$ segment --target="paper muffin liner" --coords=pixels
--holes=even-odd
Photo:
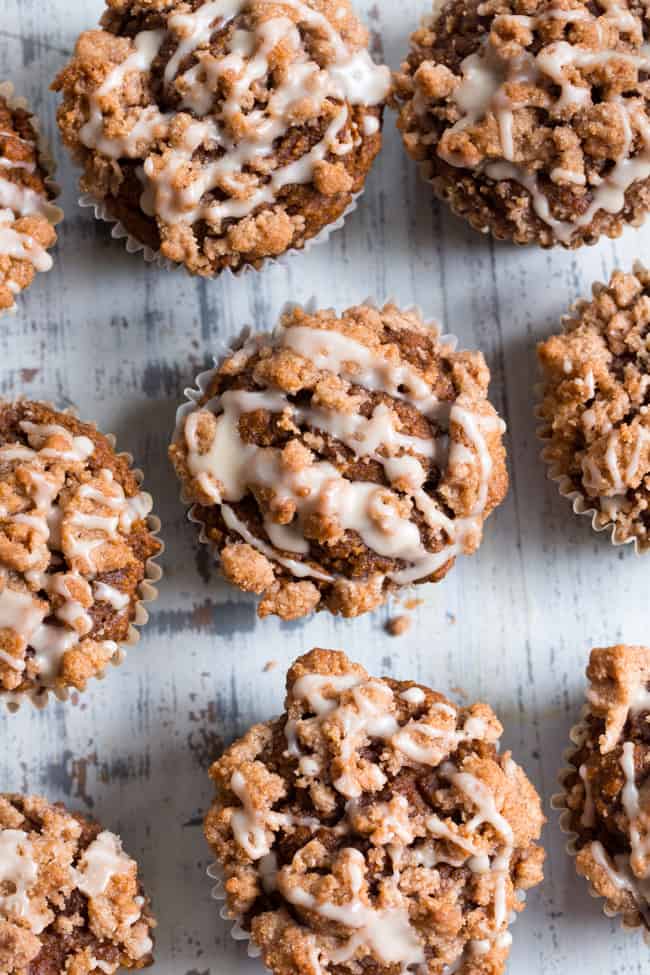
[[[251,326],[245,326],[230,343],[221,342],[214,358],[214,366],[196,375],[195,387],[189,387],[184,390],[185,399],[176,411],[174,432],[171,442],[176,442],[182,435],[184,421],[196,408],[218,370],[227,358],[242,348],[248,339],[261,332],[254,333]],[[419,306],[402,304],[397,299],[390,297],[381,302],[369,297],[358,303],[373,308],[380,308],[387,304],[394,304],[406,312],[415,313],[422,323],[437,332],[441,342],[456,350],[460,341],[453,333],[442,333],[441,326],[434,320],[427,320]],[[207,536],[204,523],[195,513],[201,506],[194,503],[185,490],[185,486],[181,483],[180,501],[187,509],[187,520],[199,528],[198,542],[207,546],[217,566],[220,562],[218,546]],[[286,302],[278,316],[276,324],[285,315],[296,309],[302,309],[308,314],[313,314],[322,307],[317,298],[313,296],[303,304],[295,302]],[[399,587],[402,592],[414,588],[415,584]]]
[[[48,219],[52,226],[56,226],[64,219],[64,211],[53,202],[60,196],[61,188],[55,181],[56,164],[49,145],[40,128],[40,119],[33,112],[27,99],[22,96],[16,96],[14,86],[11,81],[0,81],[0,96],[5,98],[11,110],[23,109],[29,112],[31,116],[31,123],[37,137],[37,148],[40,161],[47,174],[44,182],[53,195],[49,205],[51,209]],[[0,317],[4,314],[15,314],[17,310],[17,303],[15,299],[11,308],[0,311]],[[46,271],[38,271],[37,274],[49,273]],[[20,291],[15,297],[19,297]]]
[[[163,570],[157,561],[165,551],[165,544],[159,537],[161,522],[158,516],[150,512],[145,519],[149,532],[155,537],[161,546],[159,551],[145,562],[145,574],[138,586],[138,597],[133,618],[130,622],[126,638],[118,643],[117,648],[108,663],[115,667],[121,666],[127,656],[127,648],[135,646],[140,638],[140,629],[148,622],[149,614],[145,604],[155,602],[159,595],[157,585],[163,577]],[[20,709],[24,701],[28,699],[37,710],[45,709],[51,697],[63,702],[69,700],[71,694],[78,691],[73,687],[44,687],[20,692],[0,692],[0,705],[4,704],[7,711],[14,713]],[[139,468],[133,467],[134,458],[129,452],[117,452],[116,456],[125,460],[140,487],[144,480],[144,472]],[[44,405],[58,412],[79,419],[78,411],[72,407],[60,411],[50,401],[38,400]],[[105,434],[92,422],[87,424],[106,438],[114,449],[118,438],[113,433]],[[90,680],[104,680],[108,672],[103,669]],[[153,497],[147,492],[143,493],[153,504]]]
[[[536,418],[544,422],[536,430],[537,437],[544,446],[538,455],[547,468],[547,478],[557,484],[560,495],[571,503],[573,511],[576,515],[589,517],[594,531],[598,533],[610,533],[610,544],[617,546],[632,544],[637,555],[643,554],[645,550],[640,544],[638,536],[629,536],[621,537],[617,533],[617,522],[610,521],[603,524],[598,524],[598,518],[603,512],[594,506],[594,499],[576,489],[574,482],[553,463],[549,455],[549,447],[551,439],[551,429],[548,423],[541,415],[541,401],[544,394],[545,384],[541,382],[534,385],[534,394],[538,401],[534,412]],[[576,319],[591,302],[585,298],[580,298],[571,305],[568,313],[562,316],[561,321],[562,327]],[[595,282],[592,286],[592,297],[597,297],[607,286],[601,282]],[[639,261],[634,261],[633,272],[645,270],[644,265]]]
[[[579,771],[573,759],[586,738],[587,730],[586,720],[591,711],[589,705],[585,703],[580,714],[580,720],[569,730],[569,738],[572,744],[563,752],[563,759],[566,764],[558,773],[558,781],[562,791],[551,796],[551,808],[559,812],[559,827],[566,838],[565,851],[574,860],[579,850],[577,843],[580,835],[571,829],[571,812],[567,804],[567,778]],[[586,877],[580,878],[586,883],[589,895],[593,898],[603,902],[602,910],[607,919],[619,918],[620,927],[627,933],[638,935],[641,930],[645,944],[650,948],[650,930],[641,923],[634,925],[628,923],[621,911],[610,906],[610,902],[595,890],[591,882]]]
[[[79,206],[83,208],[93,208],[95,219],[112,225],[111,237],[118,240],[124,240],[127,252],[132,254],[141,253],[145,261],[165,270],[182,270],[184,265],[165,258],[159,250],[155,250],[134,237],[124,226],[120,220],[110,214],[107,203],[89,193],[84,193],[78,199]],[[317,234],[306,241],[302,247],[289,249],[276,257],[264,258],[259,268],[247,263],[236,269],[225,268],[213,276],[215,280],[224,277],[237,278],[260,271],[269,266],[283,266],[295,256],[309,252],[312,248],[326,242],[334,231],[342,228],[348,216],[356,210],[359,198],[363,195],[364,188],[352,197],[351,203],[337,219],[325,227]]]

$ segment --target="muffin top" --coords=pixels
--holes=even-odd
[[[109,661],[118,655],[118,644],[128,640],[149,558],[159,552],[160,544],[149,531],[147,516],[152,507],[151,496],[142,492],[126,455],[116,455],[110,440],[89,425],[44,404],[21,400],[14,403],[0,402],[0,696],[12,701],[25,691],[35,695],[47,688],[84,687],[88,679],[101,673]]]
[[[501,975],[512,943],[508,927],[511,912],[523,910],[521,892],[542,880],[543,849],[536,845],[543,821],[538,794],[508,753],[497,753],[502,727],[486,703],[458,708],[440,694],[411,682],[373,678],[341,652],[314,649],[289,669],[284,715],[254,728],[228,748],[210,771],[218,792],[205,821],[206,836],[224,873],[227,907],[261,949],[264,963],[276,975],[312,975],[335,970],[340,975],[364,971],[387,975],[400,971]]]
[[[374,65],[367,50],[368,36],[347,0],[212,0],[202,3],[168,0],[108,0],[101,29],[80,36],[73,58],[53,84],[65,97],[57,115],[64,140],[84,167],[82,187],[106,201],[110,212],[136,238],[197,274],[212,275],[227,267],[237,269],[296,248],[345,213],[380,147],[382,109],[390,88],[390,70]]]
[[[638,646],[617,646],[592,650],[587,673],[590,684],[587,693],[588,708],[584,720],[573,732],[577,747],[570,757],[571,769],[562,777],[566,793],[562,800],[567,810],[565,826],[574,834],[577,871],[587,878],[596,892],[607,900],[608,911],[622,914],[627,925],[650,927],[650,649]]]
[[[13,308],[16,295],[31,283],[36,272],[50,270],[53,261],[46,250],[56,242],[56,233],[53,226],[61,217],[61,212],[51,201],[56,193],[48,178],[48,170],[39,148],[39,142],[33,115],[10,97],[8,87],[0,84],[0,312]]]
[[[539,434],[548,442],[543,454],[550,467],[550,475],[560,481],[563,492],[577,491],[596,512],[595,527],[613,526],[614,542],[635,541],[642,552],[650,547],[650,380],[650,356],[646,334],[650,325],[650,274],[637,264],[634,275],[615,271],[607,287],[596,284],[592,302],[580,301],[563,324],[564,331],[539,345],[538,354],[544,379],[543,400],[537,414],[545,422]]]
[[[625,222],[637,222],[648,209],[648,181],[650,177],[650,108],[647,76],[650,66],[646,43],[650,31],[646,7],[636,0],[484,0],[446,0],[413,36],[410,53],[396,81],[401,108],[400,124],[407,149],[418,160],[427,161],[436,186],[476,226],[521,243],[560,244],[571,247],[594,242],[602,234],[618,237]]]
[[[183,483],[185,499],[193,503],[192,518],[202,524],[206,537],[216,548],[226,577],[244,590],[264,594],[258,612],[293,619],[320,607],[352,617],[380,605],[390,591],[409,583],[440,580],[449,570],[457,554],[474,552],[481,540],[483,521],[504,496],[508,485],[502,436],[504,425],[487,399],[489,372],[480,352],[459,352],[413,310],[402,311],[390,303],[380,310],[366,305],[350,308],[339,318],[333,310],[309,313],[299,307],[286,314],[274,333],[254,336],[210,374],[201,377],[202,391],[191,409],[182,409],[170,454]]]
[[[52,975],[82,975],[99,971],[111,975],[121,969],[140,969],[152,964],[152,929],[155,925],[138,878],[138,864],[124,853],[119,837],[77,814],[69,814],[61,804],[51,804],[41,797],[0,794],[0,970],[6,975],[45,973]]]

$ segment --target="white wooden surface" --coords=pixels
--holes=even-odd
[[[19,313],[0,322],[0,395],[24,394],[74,405],[136,455],[163,522],[166,573],[150,624],[125,664],[68,706],[56,703],[40,714],[27,706],[17,715],[0,714],[0,790],[42,792],[89,812],[123,834],[128,849],[138,858],[159,919],[156,971],[163,975],[249,975],[261,969],[230,936],[209,893],[201,818],[212,795],[205,768],[224,742],[280,709],[286,664],[311,646],[342,647],[373,671],[422,680],[446,692],[490,701],[506,727],[505,740],[544,796],[547,810],[569,730],[579,711],[588,649],[615,641],[647,642],[648,563],[628,549],[614,549],[559,498],[539,459],[533,412],[536,341],[553,330],[567,305],[618,266],[628,268],[650,245],[650,227],[575,254],[518,249],[484,240],[434,202],[401,148],[392,114],[386,118],[385,145],[357,211],[327,245],[259,275],[205,282],[149,268],[76,205],[76,175],[55,136],[55,97],[47,89],[81,30],[96,25],[102,0],[2,0],[0,7],[0,72],[32,100],[55,144],[66,212],[54,269],[21,298]],[[489,525],[479,555],[458,564],[445,582],[428,592],[407,636],[394,640],[382,630],[389,611],[348,623],[322,615],[302,625],[256,620],[253,605],[219,583],[185,519],[165,452],[177,402],[199,368],[244,324],[270,327],[286,300],[306,301],[312,294],[341,309],[370,295],[419,304],[468,345],[482,348],[493,371],[492,395],[508,422],[512,491]],[[516,925],[510,972],[520,975],[630,975],[647,969],[647,948],[603,917],[564,851],[555,814],[548,812],[546,881]],[[425,0],[359,0],[360,11],[373,31],[376,52],[395,68],[406,48],[407,35],[426,8]],[[278,668],[263,672],[268,660],[278,660]]]

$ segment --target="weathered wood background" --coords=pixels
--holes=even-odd
[[[137,457],[162,519],[167,547],[161,593],[139,646],[124,665],[70,704],[0,716],[0,790],[40,791],[93,814],[123,835],[128,849],[138,857],[159,918],[156,969],[163,975],[242,975],[262,970],[230,936],[209,893],[201,818],[212,794],[205,770],[224,742],[280,709],[284,670],[291,659],[312,646],[342,647],[374,671],[421,679],[443,691],[491,702],[506,725],[505,739],[545,797],[547,810],[570,725],[578,718],[587,653],[594,644],[648,641],[648,564],[630,549],[614,549],[559,498],[539,459],[533,412],[536,341],[554,329],[568,305],[617,266],[627,268],[650,244],[650,228],[575,254],[518,249],[481,238],[434,202],[400,147],[392,115],[387,118],[385,146],[357,211],[328,244],[260,275],[206,282],[148,267],[76,205],[76,176],[54,133],[55,98],[47,89],[81,30],[96,25],[101,0],[2,0],[0,7],[0,73],[30,98],[55,146],[66,213],[54,268],[21,299],[19,313],[0,323],[0,394],[50,398],[62,406],[73,404]],[[383,631],[388,610],[351,623],[320,616],[303,625],[256,621],[253,605],[220,585],[207,557],[197,554],[193,529],[185,521],[165,452],[177,403],[196,372],[246,322],[263,329],[273,324],[285,300],[306,301],[312,294],[341,309],[370,295],[418,304],[468,345],[482,348],[493,371],[492,394],[508,423],[512,485],[508,500],[488,524],[484,546],[476,557],[461,562],[444,583],[429,591],[406,637],[391,639]],[[603,917],[564,852],[555,814],[549,812],[547,879],[516,926],[510,971],[522,975],[626,975],[647,970],[647,948]],[[358,4],[373,33],[375,52],[397,67],[410,31],[426,8],[426,0],[363,0]],[[280,665],[265,673],[269,659]]]

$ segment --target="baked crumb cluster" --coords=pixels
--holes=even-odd
[[[650,207],[650,119],[648,83],[650,60],[646,43],[649,32],[647,8],[633,0],[445,0],[413,35],[410,53],[395,81],[401,111],[399,123],[407,151],[421,163],[436,193],[478,230],[490,230],[496,237],[545,246],[559,244],[571,248],[596,241],[601,234],[617,238],[626,223],[639,224]]]
[[[223,870],[228,909],[261,949],[264,964],[276,975],[419,972],[499,975],[504,970],[511,940],[508,926],[513,911],[523,910],[523,891],[542,881],[543,850],[536,843],[544,820],[538,794],[509,754],[496,750],[503,729],[491,709],[483,703],[457,708],[437,692],[410,682],[373,678],[339,651],[314,650],[297,660],[288,672],[285,714],[251,729],[210,768],[218,793],[205,821],[206,836]]]
[[[95,971],[111,975],[121,969],[141,969],[153,963],[151,933],[155,923],[139,881],[137,864],[123,852],[120,838],[81,816],[68,813],[61,804],[51,804],[41,797],[0,794],[0,971],[7,975],[84,975]]]
[[[125,455],[117,456],[109,440],[93,427],[40,403],[20,401],[14,403],[0,402],[0,699],[5,693],[10,701],[25,691],[36,695],[48,688],[85,687],[88,679],[101,673],[119,653],[119,643],[127,641],[148,559],[159,551],[160,545],[149,531],[147,517],[151,509],[151,497],[142,491]]]
[[[101,30],[86,31],[78,40],[74,56],[53,84],[65,96],[57,117],[64,141],[84,168],[82,187],[107,205],[109,211],[135,238],[196,274],[213,275],[226,268],[237,269],[300,247],[347,211],[381,145],[381,113],[390,88],[390,70],[374,65],[367,50],[368,35],[346,0],[210,0],[204,3],[155,0],[108,0]]]
[[[39,150],[38,136],[33,115],[10,98],[4,86],[0,86],[0,312],[14,307],[16,295],[30,285],[37,271],[48,271],[53,263],[48,251],[58,239],[53,224],[60,220],[61,212],[53,203],[54,191],[48,180],[48,170]]]
[[[502,437],[505,427],[487,398],[489,372],[480,352],[455,352],[434,327],[424,325],[417,313],[388,304],[382,310],[364,305],[350,308],[339,318],[332,310],[310,313],[298,308],[286,314],[275,332],[253,336],[203,381],[202,393],[190,409],[182,410],[170,454],[183,484],[184,499],[193,504],[191,515],[217,551],[225,577],[242,589],[263,595],[258,614],[293,619],[323,608],[352,618],[383,603],[388,593],[413,582],[439,581],[451,567],[457,554],[474,552],[481,541],[483,520],[503,498],[508,486]]]
[[[538,354],[544,378],[543,399],[538,414],[545,424],[539,432],[547,444],[543,455],[550,467],[550,476],[559,480],[563,493],[579,492],[588,507],[596,510],[595,528],[612,525],[614,542],[635,540],[640,550],[650,549],[650,349],[648,338],[650,323],[650,273],[637,264],[634,275],[614,272],[608,286],[595,285],[593,301],[580,301],[564,324],[564,331],[539,345]]]
[[[578,746],[570,757],[571,768],[564,775],[565,796],[561,799],[567,810],[563,826],[573,832],[577,871],[587,878],[594,890],[607,901],[606,912],[620,914],[628,926],[650,928],[650,648],[619,645],[592,650],[587,673],[590,683],[587,695],[588,708],[584,719],[572,735]]]

